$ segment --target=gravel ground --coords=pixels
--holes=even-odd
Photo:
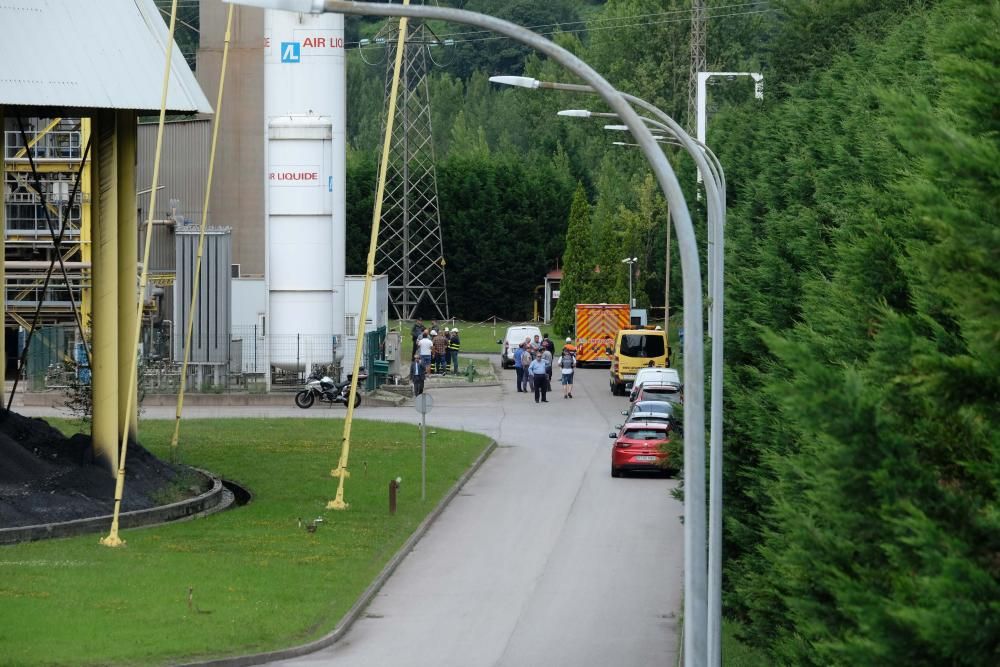
[[[80,434],[67,438],[42,419],[27,417],[0,409],[0,527],[5,528],[65,521],[107,515],[113,513],[115,480],[110,462],[95,452],[89,436]],[[154,507],[163,504],[174,493],[196,494],[201,489],[184,489],[187,478],[183,470],[158,459],[137,443],[130,442],[128,448],[125,492],[122,503],[122,512]]]

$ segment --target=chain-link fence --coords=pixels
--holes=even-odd
[[[203,358],[196,353],[188,361],[186,392],[218,393],[237,392],[261,393],[266,391],[269,374],[272,390],[299,388],[315,368],[334,377],[344,377],[353,362],[354,342],[341,336],[305,334],[268,335],[259,326],[243,326],[218,340],[206,341],[203,332],[194,331],[193,336],[200,336],[205,349],[221,350],[226,354]],[[58,390],[90,381],[90,368],[74,329],[66,326],[39,327],[33,337],[22,375],[30,391]],[[158,326],[143,330],[141,347],[139,389],[141,393],[177,393],[181,384],[182,359],[171,356],[171,350],[182,349],[185,331]],[[366,388],[370,390],[385,381],[383,329],[366,334],[363,363],[369,370],[378,365],[378,381],[373,377]],[[19,350],[23,348],[24,340],[22,335]]]

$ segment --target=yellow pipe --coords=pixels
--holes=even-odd
[[[93,319],[92,326],[92,437],[95,448],[107,457],[113,472],[118,464],[117,437],[118,394],[117,375],[119,362],[118,355],[118,333],[116,320],[118,280],[116,260],[118,251],[117,226],[117,198],[114,190],[117,186],[116,168],[117,152],[114,140],[114,112],[101,110],[95,118],[96,136],[92,148],[95,157],[92,162],[95,182],[109,185],[102,193],[99,189],[93,208],[95,220],[92,264]]]
[[[181,378],[175,414],[175,426],[171,442],[171,461],[177,461],[177,449],[182,412],[191,342],[200,282],[200,275],[212,182],[214,171],[218,133],[222,112],[223,94],[231,34],[231,28],[234,5],[229,4],[218,93],[213,122],[213,130],[202,217],[199,235],[199,241],[192,285],[192,292],[184,344]]]
[[[118,354],[119,361],[128,359],[131,352],[129,345],[135,334],[134,328],[135,324],[131,316],[139,296],[136,289],[136,271],[138,234],[136,215],[137,208],[136,187],[137,115],[134,111],[118,111],[116,115],[117,137],[117,223],[118,242],[117,265],[118,285],[117,298]],[[121,399],[129,389],[128,366],[119,362],[117,378],[119,395],[118,423],[127,424],[126,431],[133,440],[137,437],[137,400],[133,398],[131,414],[127,412],[126,402]]]
[[[342,449],[337,468],[331,471],[331,475],[339,479],[338,486],[335,498],[327,503],[327,509],[346,510],[348,505],[344,500],[344,482],[349,475],[347,467],[349,458],[351,432],[354,408],[353,397],[357,395],[357,388],[361,357],[364,339],[364,330],[369,301],[371,285],[375,269],[375,258],[389,157],[403,55],[408,24],[408,18],[400,18],[398,42],[390,93],[389,107],[387,111],[386,128],[378,179],[366,273],[361,306],[351,385],[342,439]],[[408,5],[410,0],[404,0],[403,4]]]
[[[131,415],[136,391],[136,378],[138,367],[138,353],[140,328],[143,312],[143,297],[146,287],[154,217],[165,121],[165,117],[177,12],[177,0],[172,0],[161,99],[153,174],[141,272],[139,286],[139,297],[136,313],[127,390],[125,416]],[[123,423],[121,444],[115,492],[115,503],[110,534],[100,540],[105,546],[116,547],[126,544],[118,535],[120,509],[124,485],[128,438],[128,423]]]
[[[81,172],[80,195],[80,260],[89,264],[92,260],[92,184],[93,180],[91,172],[94,162],[91,152]],[[82,273],[82,278],[80,314],[85,327],[92,332],[92,324],[91,320],[93,296],[92,288],[86,286],[91,282],[88,278],[91,274],[91,270],[85,269]],[[86,146],[90,140],[92,132],[92,122],[90,118],[83,118],[81,122],[81,145]]]

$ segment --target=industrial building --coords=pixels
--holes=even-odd
[[[193,387],[272,382],[272,367],[296,380],[314,364],[340,364],[354,349],[361,293],[348,308],[353,289],[344,275],[344,167],[344,115],[343,17],[301,17],[236,6],[234,16],[208,220],[209,225],[191,352]],[[94,229],[98,161],[93,117],[81,106],[59,106],[65,115],[50,114],[48,108],[32,103],[19,106],[3,120],[5,169],[3,187],[7,314],[5,336],[8,369],[17,369],[26,333],[32,330],[45,344],[33,345],[26,363],[50,388],[66,381],[56,370],[80,348],[79,324],[89,330],[93,316],[94,282],[92,257],[97,239]],[[164,130],[140,348],[143,361],[162,390],[177,390],[185,330],[194,267],[192,258],[204,209],[212,122],[205,96],[198,91],[201,102],[168,116]],[[187,67],[172,80],[171,89],[202,89],[213,100],[219,85],[227,4],[202,2],[196,81]],[[137,125],[133,236],[140,259],[149,211],[157,126],[154,116],[146,115]],[[11,81],[28,80],[14,51],[33,30],[42,31],[44,23],[27,0],[3,8],[0,55]],[[303,52],[303,67],[289,68],[276,49],[268,49],[269,36],[300,41],[303,29],[327,35],[340,47],[324,54]],[[87,82],[86,57],[67,68],[65,58],[40,59],[29,67],[40,81],[65,79],[74,88]],[[167,30],[151,0],[116,0],[111,11],[140,17],[162,50]],[[53,0],[43,8],[51,29],[84,12],[88,3]],[[388,307],[385,280],[376,280],[365,329],[386,326]],[[313,191],[279,182],[289,166],[300,167],[304,162],[318,166]],[[132,86],[127,66],[100,73],[124,92]],[[339,81],[329,89],[308,85],[310,75]],[[111,50],[127,61],[136,38]],[[266,67],[271,67],[272,101],[266,96]],[[101,29],[91,17],[74,29]],[[298,107],[280,106],[298,90]],[[301,207],[309,192],[316,193],[308,211]],[[56,264],[55,236],[66,274]],[[173,60],[184,62],[176,49]]]

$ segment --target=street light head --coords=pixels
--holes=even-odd
[[[489,81],[495,83],[517,87],[533,89],[539,89],[540,81],[534,78],[518,76],[508,76],[503,75],[499,76],[494,76],[490,77]]]
[[[605,125],[603,129],[611,131],[629,131],[629,127],[626,125],[617,124],[619,125]]]
[[[324,13],[324,0],[224,0],[225,2],[246,6],[258,7],[266,9],[280,10],[304,13],[308,13],[319,14]]]
[[[592,112],[588,110],[576,109],[569,109],[557,112],[557,116],[573,117],[588,118],[592,116]]]

